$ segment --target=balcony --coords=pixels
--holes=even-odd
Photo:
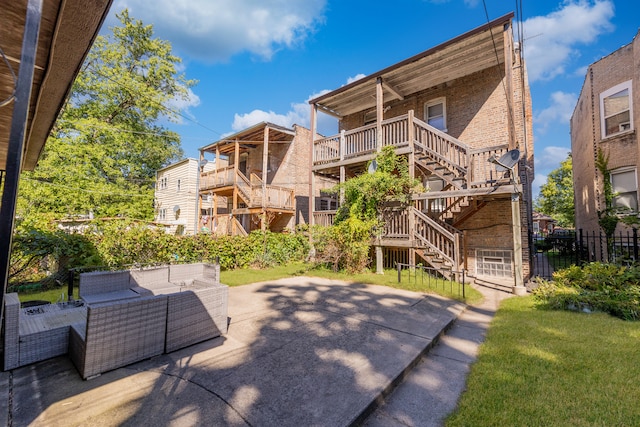
[[[414,117],[412,110],[407,114],[384,120],[381,125],[382,146],[394,146],[398,153],[415,153],[417,163],[423,162],[424,167],[435,170],[443,170],[443,174],[454,180],[463,181],[458,188],[469,188],[491,187],[498,179],[494,167],[487,160],[492,156],[500,157],[508,151],[508,144],[479,148],[471,148],[462,142]],[[375,123],[341,133],[340,134],[319,139],[314,141],[313,160],[313,169],[316,171],[335,168],[339,166],[365,162],[373,158],[377,150],[377,127]]]
[[[236,171],[235,167],[230,166],[201,174],[199,188],[201,192],[211,191],[223,195],[229,195],[236,188],[239,195],[249,209],[260,208],[267,208],[294,211],[294,203],[294,190],[290,188],[265,184],[256,174],[251,174],[251,179],[249,179],[240,171]]]

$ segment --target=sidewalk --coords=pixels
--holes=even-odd
[[[438,342],[430,352],[426,354],[404,380],[375,412],[363,424],[368,427],[406,427],[410,426],[431,427],[442,426],[446,417],[454,410],[466,384],[466,379],[472,363],[476,360],[479,345],[483,342],[490,323],[502,300],[513,295],[503,291],[477,286],[475,287],[486,297],[481,304],[469,307],[461,314],[452,327]]]
[[[5,420],[13,426],[136,426],[143,425],[166,426],[273,426],[339,426],[361,421],[371,408],[403,378],[408,378],[392,396],[399,396],[415,374],[405,375],[419,362],[417,373],[428,363],[420,360],[439,337],[466,308],[463,304],[436,296],[371,285],[351,284],[323,279],[299,277],[231,288],[229,299],[230,332],[225,336],[115,370],[88,381],[82,381],[67,357],[60,357],[0,374],[4,392],[0,406],[0,425]],[[480,307],[464,314],[451,331],[473,329],[478,321],[486,328],[490,315]],[[437,372],[447,384],[460,371],[439,346],[436,350]],[[458,350],[455,334],[442,340],[464,360],[467,349]],[[393,418],[396,411],[379,412]],[[416,424],[430,418],[415,418]]]

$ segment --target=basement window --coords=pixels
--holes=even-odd
[[[512,251],[508,250],[499,250],[477,249],[476,252],[476,274],[479,275],[499,277],[512,277]]]

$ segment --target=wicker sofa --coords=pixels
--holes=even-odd
[[[69,341],[69,350],[70,358],[84,380],[110,370],[163,353],[166,333],[167,296],[148,296],[134,299],[115,301],[88,306],[86,323],[72,325]]]
[[[70,350],[72,360],[83,378],[89,378],[102,372],[162,353],[174,351],[196,343],[217,337],[227,332],[228,287],[219,283],[220,265],[198,263],[192,264],[163,266],[125,271],[84,273],[80,275],[79,295],[88,304],[86,324],[73,325],[71,333]],[[156,305],[161,299],[163,308],[158,311]],[[122,348],[111,349],[116,343],[122,343]],[[98,331],[112,331],[107,334]]]
[[[220,265],[199,263],[193,264],[163,266],[134,270],[89,272],[80,274],[79,294],[82,306],[29,316],[21,309],[17,294],[8,294],[5,300],[5,370],[11,369],[48,358],[68,353],[84,380],[103,372],[163,353],[177,350],[227,333],[228,286],[220,284]]]

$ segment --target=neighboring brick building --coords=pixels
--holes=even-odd
[[[463,268],[475,279],[520,286],[530,276],[529,232],[532,223],[531,184],[533,177],[533,140],[531,102],[525,67],[518,49],[513,41],[512,24],[513,14],[509,14],[399,63],[309,101],[312,107],[312,131],[315,135],[317,112],[323,112],[338,118],[341,134],[325,138],[315,136],[314,147],[312,191],[316,194],[315,184],[318,176],[332,176],[337,183],[366,170],[366,165],[383,146],[394,145],[397,153],[408,157],[411,174],[422,181],[429,191],[417,196],[408,210],[390,212],[382,240],[382,257],[389,268],[395,260],[428,263],[446,274],[447,268],[459,271]],[[514,183],[506,169],[498,167],[488,160],[517,154],[521,156],[515,158],[513,167],[519,182]],[[325,222],[332,211],[322,211],[315,206],[314,220]],[[514,229],[522,238],[514,239]]]
[[[227,163],[202,174],[200,181],[200,195],[209,199],[205,205],[208,210],[209,229],[218,234],[243,234],[256,229],[268,229],[272,231],[293,230],[296,224],[308,223],[310,130],[298,125],[288,128],[270,123],[262,122],[200,149],[201,159],[210,158],[225,158]]]
[[[155,222],[168,226],[167,233],[180,235],[187,234],[194,234],[194,230],[200,226],[196,227],[197,193],[196,191],[198,178],[198,160],[191,158],[187,158],[167,166],[156,172],[156,183],[154,203],[155,209]],[[214,169],[215,163],[209,163],[202,166],[205,172]]]
[[[612,189],[615,195],[613,203],[617,207],[637,212],[638,198],[637,170],[640,163],[640,154],[637,135],[635,128],[640,112],[640,91],[638,87],[640,80],[640,42],[637,34],[631,43],[619,49],[589,66],[581,93],[571,119],[571,136],[575,201],[575,227],[589,233],[594,232],[599,233],[598,212],[605,209],[602,176],[595,164],[599,150],[609,158],[608,166],[611,176]]]

